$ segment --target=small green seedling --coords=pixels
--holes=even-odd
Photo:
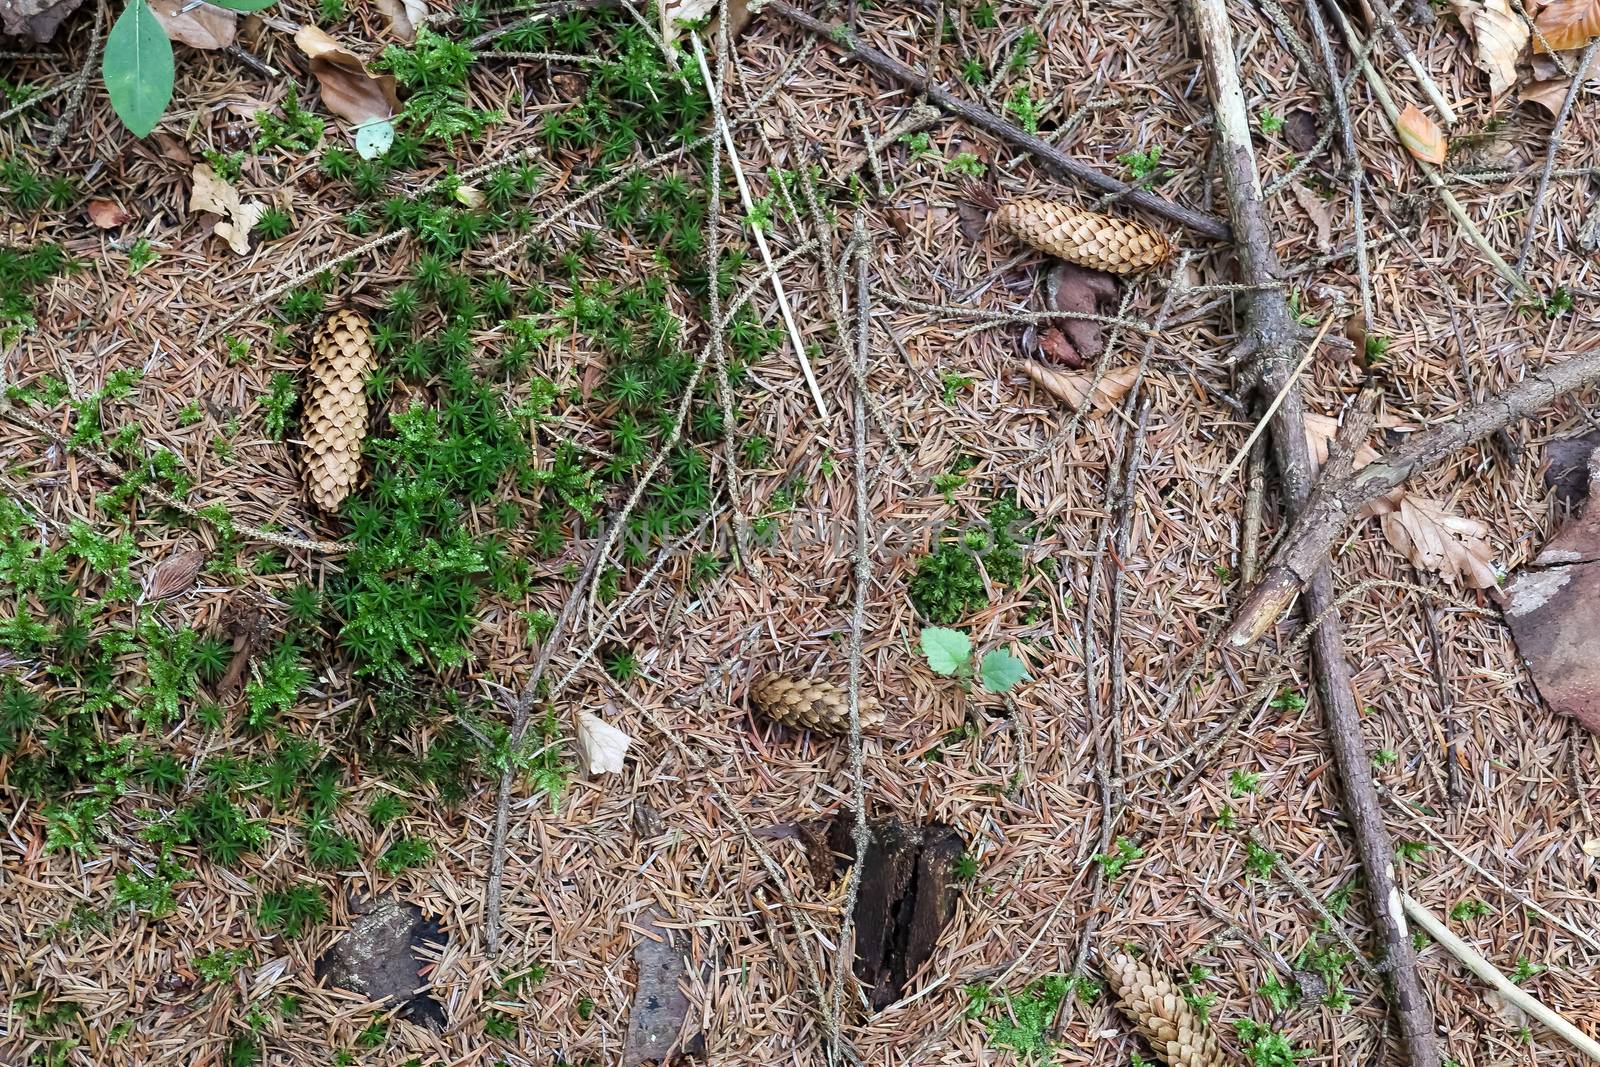
[[[939,675],[957,677],[965,688],[976,674],[985,690],[992,693],[1005,693],[1028,677],[1024,663],[1004,649],[994,649],[985,654],[975,669],[973,650],[969,636],[959,631],[941,627],[927,627],[921,631],[921,650],[931,669]]]

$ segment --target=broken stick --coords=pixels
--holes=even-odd
[[[1534,415],[1562,396],[1600,382],[1600,348],[1596,347],[1532,374],[1503,391],[1467,408],[1450,421],[1434,425],[1358,470],[1339,476],[1324,476],[1237,613],[1224,639],[1237,648],[1253,644],[1274,624],[1304,586],[1325,564],[1331,546],[1361,507],[1405,482],[1416,473],[1436,464],[1516,421]]]
[[[1266,399],[1283,394],[1271,425],[1273,448],[1282,477],[1285,508],[1291,515],[1305,508],[1310,493],[1313,467],[1304,428],[1304,404],[1290,373],[1304,333],[1289,308],[1279,281],[1281,272],[1262,208],[1262,193],[1225,0],[1194,0],[1191,9],[1215,116],[1216,157],[1223,173],[1242,283],[1252,287],[1241,292],[1245,334],[1239,350],[1258,377],[1258,394]],[[1316,688],[1343,795],[1343,807],[1354,835],[1388,966],[1390,1003],[1412,1067],[1438,1067],[1440,1058],[1433,1031],[1433,1012],[1423,992],[1395,878],[1393,844],[1383,824],[1344,651],[1330,571],[1324,566],[1315,571],[1304,595],[1306,615],[1316,623],[1311,639]]]
[[[1035,156],[1056,171],[1207,238],[1229,240],[1229,226],[1221,219],[1177,205],[1150,191],[1131,186],[1070,157],[1044,139],[1030,133],[977,104],[961,99],[919,71],[876,49],[859,42],[848,26],[826,23],[782,0],[768,0],[759,6],[834,45],[872,69],[924,94],[930,103]]]

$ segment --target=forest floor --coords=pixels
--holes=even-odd
[[[622,1063],[643,929],[657,921],[684,951],[687,1023],[713,1063],[967,1064],[1009,1059],[1120,1064],[1149,1053],[1096,985],[1095,953],[1127,944],[1182,977],[1232,1055],[1280,1065],[1251,1019],[1319,1067],[1396,1059],[1369,909],[1294,617],[1243,655],[1205,646],[1283,523],[1270,462],[1233,463],[1258,419],[1236,362],[1233,249],[1119,205],[1177,242],[1176,259],[1117,281],[1087,344],[1143,379],[1076,413],[1022,371],[1040,352],[1051,260],[985,222],[976,188],[1088,207],[1100,196],[953,116],[900,135],[919,97],[767,10],[730,40],[719,96],[827,412],[812,397],[721,149],[684,143],[713,128],[687,29],[663,61],[655,11],[569,11],[482,43],[458,73],[428,40],[471,40],[529,11],[440,12],[413,56],[411,98],[441,86],[450,103],[408,112],[388,161],[357,160],[291,36],[312,20],[370,60],[399,35],[377,7],[288,0],[241,22],[238,53],[180,47],[174,103],[149,138],[123,130],[94,77],[59,150],[45,150],[66,93],[0,121],[8,295],[1,412],[0,711],[0,1061],[52,1063]],[[1542,704],[1490,591],[1430,572],[1363,518],[1335,546],[1344,640],[1402,887],[1538,999],[1599,1036],[1600,753],[1590,733]],[[1293,308],[1323,339],[1298,380],[1310,411],[1336,420],[1375,361],[1385,374],[1381,433],[1396,440],[1600,340],[1592,313],[1595,111],[1579,94],[1523,271],[1544,304],[1516,295],[1447,211],[1360,78],[1348,98],[1364,176],[1373,319],[1365,342],[1344,329],[1360,302],[1349,194],[1325,96],[1287,44],[1312,34],[1298,5],[1275,27],[1271,1],[1230,11],[1270,219]],[[861,5],[852,39],[885,50],[986,109],[1037,129],[1075,160],[1202,213],[1229,214],[1211,151],[1211,103],[1184,12],[1155,1],[983,3],[918,4]],[[803,824],[853,810],[857,783],[871,815],[954,826],[966,843],[958,905],[930,960],[885,1010],[868,1012],[839,945],[850,880],[815,876]],[[1516,261],[1554,120],[1515,89],[1494,101],[1458,16],[1398,27],[1457,112],[1441,177],[1493,250]],[[1483,527],[1475,550],[1498,577],[1517,572],[1563,520],[1543,470],[1546,445],[1593,426],[1584,392],[1414,478],[1407,490]],[[336,306],[372,319],[378,360],[363,484],[337,515],[308,499],[297,411],[313,331]],[[360,901],[393,894],[437,921],[423,971],[442,1026],[317,980],[317,960],[347,933]],[[1577,1054],[1422,937],[1418,964],[1446,1057],[1460,1066],[1576,1062]],[[752,716],[745,691],[770,670],[847,684],[857,646],[862,691],[886,709],[854,769],[850,741]],[[936,624],[1022,659],[1029,677],[1004,694],[933,673],[918,632]],[[91,59],[94,0],[51,43],[5,52],[9,88],[68,80]],[[280,215],[236,253],[189,199],[197,163]],[[514,768],[498,946],[486,931],[499,777]],[[585,712],[632,738],[621,772],[588,774]],[[708,330],[707,244],[725,249],[719,307],[749,285],[750,309]],[[1387,38],[1371,54],[1396,96],[1429,107]],[[621,512],[627,528],[564,626],[556,622]],[[525,740],[507,734],[542,652],[550,661]],[[53,243],[77,268],[24,277],[17,257]],[[474,108],[500,116],[441,137],[425,121]],[[1258,546],[1243,523],[1252,478],[1269,487]],[[868,419],[849,369],[866,312]],[[816,166],[825,225],[806,207],[804,169]],[[1196,749],[1240,711],[1246,718],[1201,760]],[[717,213],[704,197],[712,164],[723,177]]]

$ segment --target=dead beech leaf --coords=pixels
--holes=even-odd
[[[131,218],[131,214],[114,201],[107,199],[92,199],[87,206],[87,214],[95,226],[101,229],[113,229],[126,223]]]
[[[1556,78],[1552,79],[1532,81],[1522,87],[1519,95],[1521,102],[1534,104],[1544,109],[1551,118],[1556,117],[1564,104],[1571,86],[1571,78]]]
[[[1444,135],[1436,123],[1413,105],[1408,105],[1398,120],[1398,134],[1403,146],[1418,160],[1437,165],[1443,164],[1447,153],[1447,145]]]
[[[1311,220],[1315,229],[1313,244],[1317,250],[1325,252],[1331,250],[1331,211],[1326,201],[1307,188],[1297,183],[1290,187],[1290,192]]]
[[[415,39],[416,29],[427,16],[427,7],[423,0],[377,0],[377,8],[389,19],[390,27],[396,37],[403,42],[410,43]]]
[[[633,740],[630,735],[588,712],[580,712],[578,718],[577,741],[591,774],[616,773],[623,771],[625,755]]]
[[[1441,502],[1405,492],[1396,503],[1384,497],[1374,502],[1365,510],[1378,513],[1385,538],[1420,570],[1439,573],[1447,582],[1471,588],[1495,588],[1499,581],[1492,564],[1492,552],[1487,540],[1488,528],[1484,523],[1453,513]]]
[[[401,109],[392,75],[372,75],[359,58],[318,27],[305,25],[295,34],[295,43],[309,59],[311,72],[317,78],[324,104],[330,112],[354,125],[391,118]]]
[[[233,11],[205,4],[186,9],[185,0],[153,0],[149,7],[170,40],[203,50],[219,50],[234,44],[237,29],[238,15]]]
[[[249,235],[251,230],[266,209],[259,201],[242,201],[240,195],[232,185],[218,176],[208,164],[201,163],[194,166],[189,208],[190,212],[207,212],[224,216],[214,227],[214,232],[225,239],[236,254],[245,255],[250,252]]]
[[[158,600],[173,596],[190,588],[195,582],[206,559],[205,552],[197,548],[175,552],[165,557],[155,566],[144,585],[144,599],[149,600]]]
[[[1092,371],[1062,371],[1033,360],[1025,359],[1021,361],[1023,371],[1034,383],[1057,399],[1075,408],[1082,406],[1088,396],[1089,387],[1093,377]],[[1109,410],[1130,390],[1137,375],[1137,368],[1129,367],[1109,369],[1094,386],[1092,406],[1097,413]]]
[[[698,22],[712,14],[717,6],[717,0],[666,0],[661,6],[661,30],[663,38],[669,42],[675,39],[680,30],[680,24]]]
[[[1591,37],[1600,36],[1600,0],[1553,0],[1537,12],[1534,21],[1544,40],[1534,39],[1535,52],[1559,51],[1583,47]]]
[[[1049,357],[1056,363],[1074,369],[1079,369],[1085,366],[1084,360],[1077,352],[1061,330],[1052,327],[1041,331],[1038,336],[1038,345],[1041,353]]]
[[[473,210],[481,209],[486,204],[486,196],[481,190],[474,186],[464,184],[456,187],[453,194],[456,200],[464,206]]]
[[[1491,102],[1498,102],[1517,82],[1517,63],[1532,34],[1527,23],[1513,13],[1507,0],[1452,0],[1452,6],[1473,41],[1475,66],[1488,73]]]

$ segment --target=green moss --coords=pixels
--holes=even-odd
[[[1072,987],[1064,976],[1053,975],[1039,979],[1016,993],[998,992],[985,985],[967,986],[968,1004],[966,1011],[969,1017],[981,1019],[988,1032],[991,1047],[1013,1051],[1026,1060],[1043,1059],[1054,1049],[1057,1043],[1051,1036],[1061,1002]]]

